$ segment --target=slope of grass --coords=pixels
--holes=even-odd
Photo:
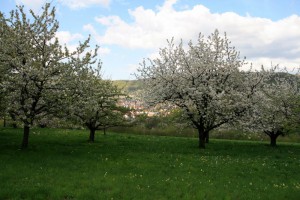
[[[142,89],[142,82],[138,80],[114,80],[113,83],[121,89],[125,90],[123,91],[130,94]]]
[[[300,199],[300,144],[282,144],[277,148],[270,148],[266,143],[218,140],[212,140],[205,150],[198,150],[197,145],[197,140],[193,138],[160,137],[110,133],[104,137],[99,131],[96,136],[96,142],[92,144],[87,142],[88,136],[87,131],[50,129],[33,129],[30,138],[29,150],[23,151],[18,149],[22,136],[22,129],[0,129],[0,199]]]

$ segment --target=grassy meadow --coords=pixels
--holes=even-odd
[[[205,150],[200,150],[196,147],[198,143],[196,138],[151,136],[109,133],[105,136],[100,132],[96,132],[96,143],[87,143],[88,132],[83,130],[51,129],[33,129],[30,136],[29,150],[19,150],[22,137],[22,129],[0,128],[0,199],[229,199],[284,199],[295,200],[300,198],[300,144],[284,143],[279,143],[277,148],[268,147],[267,142],[212,140]]]

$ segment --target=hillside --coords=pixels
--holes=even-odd
[[[113,83],[120,88],[125,92],[129,94],[135,93],[137,91],[142,89],[142,85],[141,81],[137,80],[114,80]]]

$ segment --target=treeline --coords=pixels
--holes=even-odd
[[[184,116],[191,126],[197,130],[199,139],[199,148],[205,148],[205,144],[209,141],[209,136],[212,131],[226,127],[239,127],[240,129],[251,130],[255,132],[261,132],[267,135],[270,139],[271,146],[276,146],[276,141],[278,136],[286,134],[299,125],[299,114],[300,96],[299,77],[294,75],[289,75],[287,71],[277,66],[273,66],[267,69],[263,67],[258,71],[252,70],[251,65],[247,66],[247,62],[239,57],[239,52],[233,47],[225,34],[222,37],[217,29],[216,31],[207,37],[200,34],[196,42],[191,41],[187,44],[180,43],[175,44],[173,39],[168,41],[168,46],[159,50],[159,58],[144,60],[139,69],[137,77],[144,83],[144,87],[146,98],[150,104],[163,104],[167,103],[175,106],[181,110]]]
[[[262,67],[260,71],[246,70],[247,66],[245,59],[241,59],[238,52],[230,43],[226,35],[222,36],[217,30],[206,38],[200,33],[197,42],[175,44],[173,39],[168,41],[168,46],[161,49],[157,58],[144,60],[136,73],[137,81],[114,82],[110,80],[104,80],[101,74],[101,62],[98,58],[97,52],[99,47],[89,48],[90,38],[80,43],[75,50],[71,50],[65,45],[61,45],[56,37],[59,25],[55,17],[55,8],[46,3],[39,16],[32,11],[27,15],[22,6],[18,6],[8,17],[0,12],[0,106],[1,116],[23,126],[23,138],[21,147],[24,149],[28,147],[30,128],[37,125],[43,127],[60,125],[65,124],[72,127],[85,127],[90,130],[89,139],[90,143],[95,140],[95,131],[118,126],[136,127],[141,130],[167,130],[184,130],[194,129],[199,139],[199,148],[204,148],[209,141],[210,135],[219,130],[241,130],[248,132],[262,133],[269,137],[271,146],[275,146],[278,136],[285,135],[298,128],[300,120],[300,97],[299,76],[290,74],[285,70],[276,66],[266,69]],[[158,106],[165,114],[160,116],[148,117],[144,115],[138,115],[129,108],[120,106],[118,102],[122,98],[128,97],[127,92],[132,92],[141,99],[150,107]]]

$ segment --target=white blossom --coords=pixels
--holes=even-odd
[[[260,74],[248,72],[241,72],[240,68],[245,65],[245,61],[239,58],[239,53],[231,46],[225,34],[223,38],[219,36],[218,30],[206,38],[200,34],[198,40],[195,44],[191,41],[186,48],[182,42],[176,46],[172,40],[168,41],[168,47],[160,49],[159,58],[144,60],[138,71],[137,77],[144,82],[145,96],[148,102],[155,104],[160,103],[172,103],[173,105],[182,109],[193,126],[198,130],[199,136],[199,144],[200,148],[204,148],[204,141],[210,131],[223,125],[236,121],[239,117],[243,115],[252,103],[251,98],[261,80]]]

